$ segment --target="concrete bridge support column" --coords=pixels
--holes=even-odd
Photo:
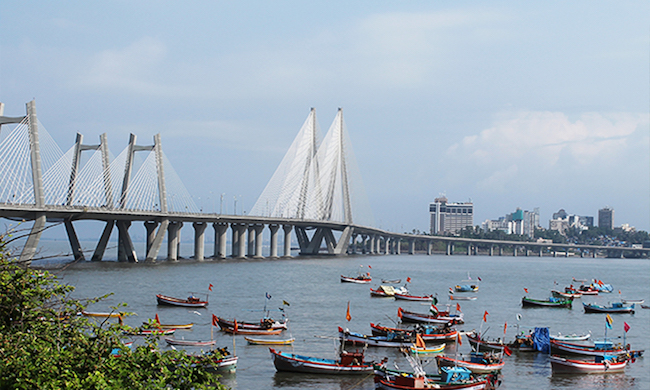
[[[452,244],[451,242],[447,242],[446,255],[451,256],[453,252]]]
[[[503,256],[503,246],[499,246],[499,256]]]
[[[493,256],[494,254],[494,247],[495,246],[491,245],[489,251],[489,256]]]
[[[118,221],[117,223],[119,236],[118,237],[118,261],[138,262],[137,255],[128,231],[130,227],[131,223],[130,221]]]
[[[568,257],[569,253],[569,248],[565,248],[565,253],[564,257]]]
[[[90,261],[101,261],[105,252],[110,236],[115,225],[115,221],[107,221],[99,242],[98,243],[93,255]]]
[[[353,232],[351,239],[351,248],[350,253],[355,254],[357,253],[357,240],[358,234],[354,234]]]
[[[543,257],[543,248],[541,247],[539,247],[539,257]]]
[[[372,256],[372,254],[376,254],[376,246],[375,242],[376,238],[376,235],[370,235],[369,238],[369,244],[368,242],[369,248],[369,252]]]
[[[525,256],[529,257],[527,256],[529,256],[530,249],[527,247],[525,247]]]
[[[429,240],[427,242],[427,255],[432,255],[433,249],[433,241]]]
[[[248,228],[248,225],[243,223],[238,225],[238,233],[239,237],[238,244],[237,257],[240,258],[245,258],[246,256],[246,232]]]
[[[557,252],[555,248],[553,248],[552,252],[552,256],[555,257],[557,257]]]
[[[517,254],[517,247],[515,246],[513,246],[513,256],[515,256],[516,258]]]
[[[278,258],[278,235],[279,225],[273,224],[268,225],[270,232],[270,253],[269,257],[273,259]]]
[[[167,259],[171,261],[177,261],[179,257],[178,251],[180,240],[180,230],[182,227],[183,223],[178,221],[171,221],[168,227],[168,255]]]
[[[152,221],[145,221],[144,226],[146,230],[146,251],[147,255],[149,253],[155,239],[156,233],[156,229],[158,226],[158,222]]]
[[[286,258],[290,258],[292,257],[291,252],[291,232],[294,226],[290,225],[283,225],[284,235],[284,248],[283,257]]]
[[[215,234],[214,241],[215,241],[214,248],[214,258],[222,259],[226,258],[227,238],[228,223],[213,223],[213,226]]]
[[[361,253],[363,254],[367,254],[368,252],[368,246],[367,248],[368,242],[368,235],[361,235]]]
[[[255,255],[255,240],[256,236],[255,231],[255,225],[249,225],[247,229],[248,236],[247,245],[247,256],[252,259]]]
[[[399,238],[398,237],[395,241],[396,253],[397,255],[401,255],[401,239]]]
[[[254,258],[263,258],[262,252],[263,248],[263,235],[264,225],[262,224],[257,224],[254,229],[255,235],[255,249]]]
[[[584,258],[584,250],[580,249],[580,257],[583,258]]]
[[[408,254],[411,255],[413,255],[415,252],[415,239],[410,239],[409,242],[409,250]]]
[[[471,256],[472,254],[472,245],[468,243],[467,246],[467,256]]]
[[[193,225],[195,233],[194,242],[194,259],[199,261],[203,261],[205,257],[204,254],[204,244],[205,230],[207,226],[206,222],[194,222]]]
[[[239,243],[240,239],[242,239],[240,236],[240,229],[238,224],[233,223],[232,225],[231,223],[231,231],[232,235],[231,240],[231,257],[236,258],[240,256],[239,249],[240,248]]]
[[[597,257],[597,254],[595,248],[592,252],[592,257],[595,258]]]
[[[75,261],[86,260],[82,250],[75,230],[71,220],[66,220],[64,223],[74,257]]]
[[[153,236],[151,243],[149,243],[150,234],[149,230],[151,226],[147,227],[148,236],[147,239],[147,244],[149,247],[147,251],[146,257],[146,261],[153,262],[157,260],[158,254],[161,248],[164,237],[168,230],[169,220],[165,219],[161,221],[160,225],[157,230]]]

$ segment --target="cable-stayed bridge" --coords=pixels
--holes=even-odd
[[[408,253],[414,254],[417,242],[421,242],[431,255],[434,241],[446,242],[446,254],[453,254],[454,243],[465,243],[468,254],[474,254],[479,246],[489,247],[489,254],[509,246],[516,257],[518,248],[527,254],[536,249],[539,255],[550,248],[561,249],[561,245],[465,239],[454,237],[400,234],[373,228],[372,215],[340,109],[326,135],[321,142],[315,110],[312,110],[278,168],[248,215],[202,214],[163,151],[160,134],[154,135],[152,144],[138,145],[136,136],[132,134],[126,147],[116,157],[109,152],[106,133],[101,135],[97,144],[85,144],[83,135],[77,134],[75,145],[63,152],[37,118],[35,102],[26,103],[26,116],[4,117],[4,103],[0,106],[0,218],[34,221],[19,259],[28,264],[35,255],[41,235],[48,222],[63,223],[76,261],[85,259],[73,222],[83,220],[102,221],[106,224],[90,259],[97,261],[102,260],[112,233],[118,228],[118,261],[138,262],[138,258],[129,230],[133,222],[142,221],[146,230],[146,260],[155,261],[165,240],[168,260],[178,260],[180,244],[180,230],[184,223],[191,223],[194,228],[194,259],[201,260],[207,257],[204,252],[205,230],[210,223],[214,232],[214,258],[225,258],[227,254],[227,231],[231,231],[231,257],[262,257],[264,229],[269,231],[269,258],[279,257],[279,229],[283,230],[283,256],[291,256],[291,234],[294,230],[302,255],[359,253],[368,254],[401,254],[402,241],[408,242]],[[607,247],[574,246],[581,254],[612,249]]]

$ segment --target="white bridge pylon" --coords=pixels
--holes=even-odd
[[[307,118],[274,174],[249,214],[275,218],[288,218],[309,221],[323,221],[340,222],[348,226],[354,224],[369,226],[375,225],[343,118],[342,109],[339,108],[337,115],[322,141],[319,140],[319,128],[314,107]],[[343,230],[338,245],[332,231],[324,228],[316,228],[311,240],[306,234],[305,229],[297,227],[296,232],[303,254],[316,254],[320,249],[321,241],[325,239],[329,253],[338,254],[347,249],[347,243],[353,233],[349,227]]]

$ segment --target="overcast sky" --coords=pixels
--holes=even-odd
[[[377,226],[391,231],[429,230],[428,203],[443,193],[452,201],[474,201],[476,225],[516,210],[540,208],[543,227],[561,207],[569,213],[597,217],[598,209],[608,206],[615,210],[615,225],[626,223],[650,231],[650,2],[558,1],[531,2],[497,1],[233,1],[116,1],[104,2],[70,1],[53,2],[8,0],[0,6],[0,97],[8,116],[24,115],[26,102],[36,98],[38,117],[64,151],[73,145],[76,132],[83,133],[88,144],[107,131],[111,150],[116,155],[127,145],[129,132],[136,133],[140,145],[150,143],[154,134],[161,133],[163,149],[198,204],[208,211],[219,207],[219,194],[225,193],[226,206],[231,213],[235,195],[245,210],[252,208],[313,106],[324,134],[341,106]]]

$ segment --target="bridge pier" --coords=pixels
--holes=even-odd
[[[121,262],[127,261],[130,262],[138,262],[137,255],[128,231],[131,225],[131,221],[117,221],[118,233],[119,233],[118,240],[118,261]]]
[[[543,247],[540,246],[539,249],[539,257],[543,257]]]
[[[513,256],[516,257],[517,255],[517,247],[513,245]]]
[[[362,234],[361,237],[361,253],[363,254],[367,254],[368,252],[368,247],[367,249],[368,241],[367,243],[368,237],[368,235]]]
[[[204,261],[204,242],[205,230],[208,224],[204,222],[194,222],[193,225],[195,233],[194,240],[194,259],[200,261]]]
[[[110,236],[115,225],[115,221],[111,220],[106,222],[106,225],[104,229],[91,259],[91,261],[101,261],[105,252]]]
[[[494,254],[494,247],[492,244],[489,249],[489,256],[493,256]]]
[[[158,226],[158,222],[152,221],[145,221],[144,226],[146,230],[146,251],[147,255],[148,255],[155,239],[156,233],[156,229]]]
[[[232,257],[241,259],[245,258],[246,243],[246,239],[245,235],[247,228],[247,224],[236,224],[231,224],[232,234]]]
[[[256,224],[255,226],[254,224],[255,242],[255,252],[253,257],[256,258],[263,258],[262,252],[263,248],[263,235],[264,225],[262,224]],[[250,235],[250,230],[249,233]]]
[[[357,238],[358,234],[355,233],[351,235],[351,244],[349,247],[348,253],[355,254],[357,253],[357,247],[356,249],[357,243]]]
[[[446,249],[446,255],[448,256],[452,255],[453,251],[452,247],[452,243],[451,242],[447,242]]]
[[[146,226],[148,222],[145,222],[145,226],[147,229],[148,236],[147,237],[147,248],[146,261],[156,261],[163,242],[164,237],[167,232],[169,224],[169,220],[164,219],[160,224],[156,233],[150,243],[149,241],[151,237],[149,232],[150,226]],[[152,222],[154,225],[154,230],[156,224],[158,223]]]
[[[256,239],[255,230],[255,226],[256,225],[252,224],[247,226],[247,232],[247,257],[252,259],[255,255],[255,237]]]
[[[182,227],[183,223],[179,221],[173,221],[169,223],[168,230],[168,252],[167,259],[170,261],[178,261],[179,255],[180,231]]]
[[[283,225],[284,235],[284,248],[283,257],[286,258],[290,258],[292,257],[291,252],[291,232],[294,226],[290,225]]]
[[[80,261],[85,259],[83,252],[73,225],[71,219],[66,219],[64,223],[68,237],[74,257],[75,261]]]
[[[469,242],[467,245],[467,256],[471,256],[472,254],[472,246]]]
[[[270,253],[269,258],[274,259],[278,258],[278,235],[279,225],[275,224],[272,224],[268,225],[270,232]]]
[[[503,256],[503,246],[501,245],[499,245],[499,256]]]
[[[409,239],[409,250],[408,254],[410,255],[414,255],[415,251],[415,239]]]
[[[433,249],[433,241],[431,240],[427,240],[427,255],[432,255]]]
[[[227,237],[228,223],[213,223],[214,233],[215,234],[214,241],[215,241],[214,248],[214,258],[221,259],[226,259]]]

